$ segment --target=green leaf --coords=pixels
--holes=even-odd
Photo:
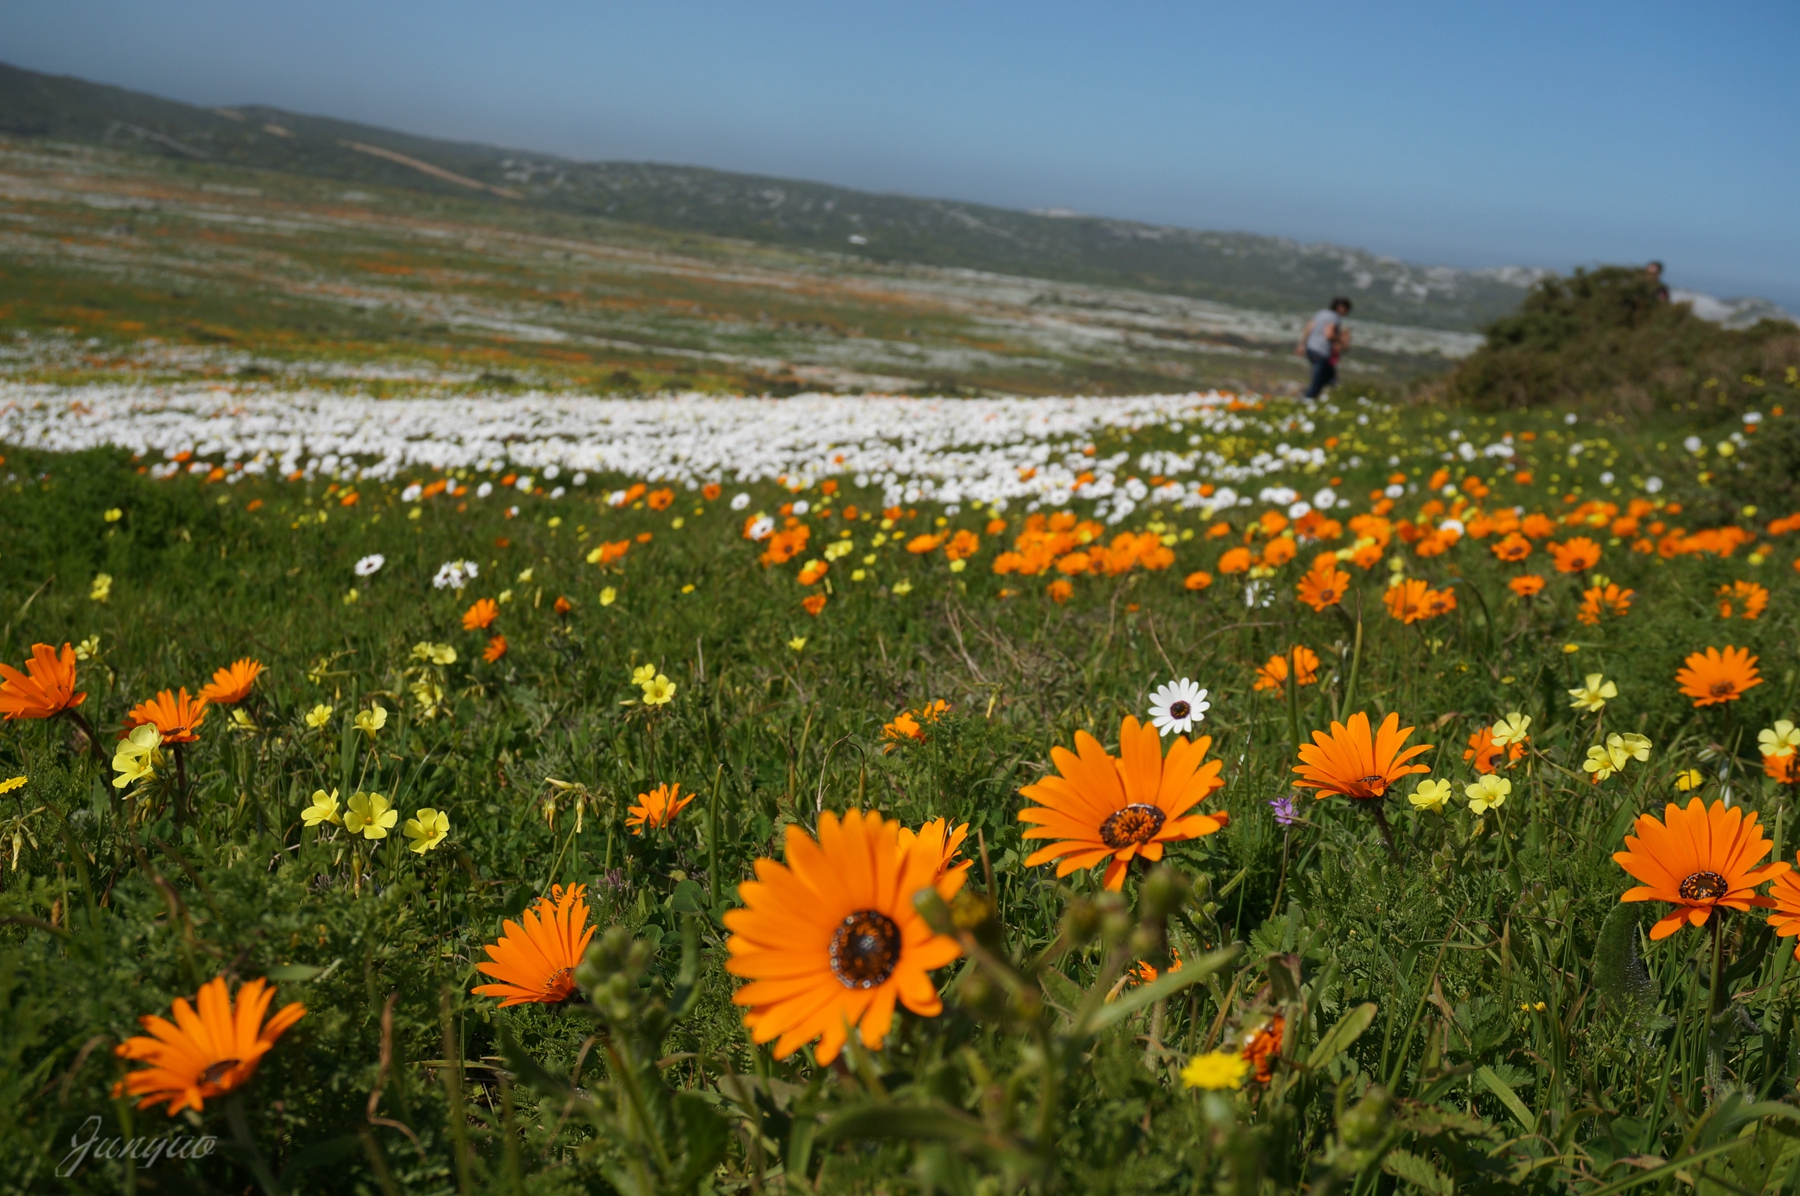
[[[1508,1109],[1519,1122],[1523,1129],[1529,1133],[1535,1131],[1536,1119],[1518,1096],[1514,1089],[1496,1074],[1492,1068],[1484,1065],[1477,1069],[1476,1075],[1483,1083]]]
[[[690,879],[684,879],[677,884],[669,900],[669,907],[677,913],[706,913],[705,890],[696,882]]]
[[[831,1120],[818,1134],[820,1141],[891,1139],[973,1144],[985,1143],[988,1131],[980,1122],[958,1111],[936,1106],[908,1106],[883,1103],[866,1105],[847,1110]]]
[[[326,975],[337,967],[341,960],[335,960],[331,965],[324,967],[300,964],[281,965],[271,968],[264,974],[266,979],[279,983],[304,982],[311,981]]]
[[[1208,954],[1198,960],[1186,963],[1181,969],[1165,972],[1155,981],[1133,989],[1093,1013],[1079,1030],[1078,1036],[1096,1034],[1158,1001],[1165,999],[1206,978],[1237,958],[1238,949],[1235,945]]]
[[[1382,1161],[1383,1170],[1423,1192],[1446,1196],[1454,1196],[1455,1183],[1424,1158],[1396,1148],[1389,1152]]]
[[[1324,1067],[1350,1047],[1372,1023],[1378,1011],[1378,1006],[1373,1002],[1361,1004],[1350,1010],[1329,1030],[1323,1035],[1308,1057],[1307,1066],[1315,1070]]]

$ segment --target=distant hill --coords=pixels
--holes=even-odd
[[[0,64],[0,133],[107,145],[155,154],[355,181],[432,189],[659,227],[863,257],[1134,288],[1277,312],[1310,312],[1335,293],[1354,297],[1358,317],[1424,327],[1471,330],[1513,310],[1543,272],[1529,269],[1471,271],[1419,266],[1349,248],[1241,233],[1197,231],[1053,211],[1032,213],[966,203],[863,192],[824,184],[650,163],[583,163],[544,154],[434,139],[265,107],[203,108],[69,77],[52,76]]]

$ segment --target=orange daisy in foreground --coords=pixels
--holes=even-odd
[[[215,672],[211,682],[200,690],[199,697],[214,705],[232,705],[243,701],[250,693],[254,683],[264,666],[251,658],[242,658]]]
[[[195,742],[198,737],[197,732],[205,717],[208,700],[204,697],[191,697],[183,686],[177,694],[167,690],[159,692],[154,699],[141,703],[129,711],[126,718],[129,727],[147,724],[155,726],[165,744]]]
[[[183,997],[174,1000],[172,1010],[174,1022],[152,1014],[138,1019],[151,1036],[133,1036],[113,1049],[118,1057],[146,1062],[150,1066],[131,1072],[113,1088],[113,1095],[136,1095],[140,1109],[164,1102],[171,1117],[187,1108],[203,1110],[205,1098],[219,1096],[245,1085],[254,1075],[262,1056],[307,1010],[299,1003],[290,1003],[264,1022],[275,989],[262,979],[249,980],[239,988],[234,1009],[225,978],[220,975],[202,986],[197,996],[198,1012]]]
[[[1777,937],[1784,938],[1800,934],[1800,873],[1790,869],[1775,878],[1771,890],[1772,908],[1768,916],[1768,922]],[[1800,943],[1796,943],[1795,958],[1800,960]],[[1780,759],[1793,761],[1795,755]]]
[[[1315,799],[1334,793],[1360,800],[1383,799],[1390,787],[1403,776],[1430,772],[1428,765],[1405,763],[1433,747],[1424,744],[1402,747],[1415,728],[1399,728],[1398,713],[1388,713],[1375,735],[1371,735],[1367,714],[1359,711],[1351,716],[1347,724],[1332,722],[1329,732],[1312,731],[1313,743],[1298,746],[1299,763],[1291,770],[1301,777],[1293,783],[1298,787],[1316,789]]]
[[[1163,857],[1165,843],[1203,837],[1217,832],[1230,820],[1227,812],[1191,813],[1193,807],[1222,787],[1220,760],[1204,761],[1212,737],[1175,738],[1165,759],[1155,726],[1127,716],[1121,724],[1119,757],[1111,756],[1093,736],[1078,730],[1073,753],[1058,746],[1050,752],[1058,773],[1020,790],[1021,795],[1039,804],[1020,810],[1018,821],[1035,824],[1022,838],[1055,840],[1027,857],[1027,867],[1058,860],[1057,877],[1108,861],[1103,883],[1108,890],[1120,890],[1131,859],[1140,857],[1153,863]]]
[[[462,616],[462,624],[465,630],[485,630],[497,619],[499,612],[498,607],[493,599],[483,598],[476,601]]]
[[[1762,683],[1757,667],[1758,659],[1747,650],[1728,645],[1722,650],[1713,647],[1689,655],[1675,677],[1681,692],[1694,699],[1693,705],[1697,708],[1736,700],[1748,689]]]
[[[473,987],[472,994],[501,998],[500,1008],[526,1003],[557,1004],[569,998],[576,990],[573,974],[595,932],[589,923],[584,884],[565,887],[553,884],[549,898],[539,897],[518,921],[505,920],[499,941],[484,947],[488,960],[477,964],[477,969],[497,982]]]
[[[638,794],[639,804],[628,807],[630,815],[626,823],[634,835],[641,835],[644,828],[659,829],[669,826],[682,809],[695,800],[697,794],[690,794],[685,797],[679,795],[680,786],[678,782],[673,785],[660,785],[650,792]]]
[[[87,694],[74,692],[76,659],[72,647],[65,642],[60,652],[50,645],[41,643],[33,645],[32,658],[26,664],[24,673],[0,663],[0,711],[8,721],[16,719],[47,719],[82,704]]]
[[[922,1016],[937,1016],[943,1006],[929,972],[955,960],[963,952],[955,939],[934,932],[913,904],[914,895],[934,886],[946,900],[962,887],[961,873],[938,875],[942,856],[918,837],[902,843],[900,823],[854,809],[840,818],[829,810],[820,815],[817,840],[796,823],[787,826],[785,864],[765,857],[755,863],[757,879],[738,886],[744,907],[725,913],[729,973],[750,981],[733,995],[756,1044],[775,1041],[774,1058],[783,1059],[814,1039],[819,1064],[835,1061],[854,1026],[867,1047],[879,1050],[891,1028],[896,1002]]]
[[[1754,893],[1756,887],[1791,870],[1785,861],[1756,866],[1775,846],[1764,835],[1756,814],[1718,802],[1708,806],[1697,796],[1684,808],[1667,803],[1663,822],[1648,813],[1637,816],[1633,835],[1625,837],[1626,850],[1613,855],[1620,867],[1643,884],[1620,895],[1621,902],[1664,901],[1677,906],[1652,927],[1649,938],[1657,941],[1673,934],[1685,923],[1702,927],[1715,907],[1744,911],[1753,906],[1773,906],[1774,899]]]

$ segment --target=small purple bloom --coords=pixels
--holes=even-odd
[[[1286,827],[1295,825],[1302,821],[1292,795],[1284,795],[1277,798],[1269,799],[1268,804],[1272,807],[1275,819],[1279,825]]]
[[[600,885],[614,891],[623,891],[626,887],[626,881],[622,869],[614,868],[601,875],[598,879]]]

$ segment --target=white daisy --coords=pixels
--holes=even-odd
[[[730,500],[730,509],[734,511],[740,511],[747,508],[751,500],[749,494],[741,491]]]
[[[354,567],[355,574],[360,577],[370,576],[379,571],[385,565],[385,557],[381,554],[377,553],[365,556],[357,561]]]
[[[1150,720],[1162,736],[1172,733],[1186,733],[1203,720],[1210,707],[1207,690],[1199,687],[1187,677],[1178,681],[1167,683],[1151,693]]]

